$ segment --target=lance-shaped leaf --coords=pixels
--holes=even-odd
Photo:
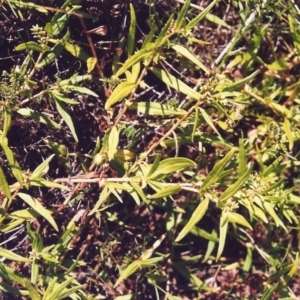
[[[5,153],[6,157],[8,161],[13,174],[19,183],[21,183],[23,182],[23,178],[22,171],[16,159],[14,154],[8,146],[7,143],[7,139],[3,139],[5,140],[0,140],[0,144]]]
[[[129,103],[128,106],[132,109],[136,110],[139,114],[140,113],[147,115],[160,116],[183,115],[186,114],[186,111],[182,109],[169,106],[164,104],[153,102],[140,102],[136,103]]]
[[[138,51],[133,55],[127,59],[119,70],[117,71],[116,76],[118,77],[123,74],[126,70],[128,70],[134,65],[149,58],[155,49],[156,45],[153,43],[149,43],[145,49],[142,49]]]
[[[233,184],[228,187],[219,198],[219,202],[224,202],[234,195],[239,191],[246,181],[250,175],[252,168],[250,168],[241,176],[240,176],[238,180]]]
[[[4,173],[2,168],[1,167],[0,165],[0,189],[3,194],[9,199],[11,198],[11,194],[10,189],[8,184]]]
[[[235,153],[236,152],[236,148],[232,148],[226,155],[226,156],[219,161],[214,167],[212,171],[208,174],[202,185],[200,189],[200,191],[204,191],[205,189],[211,185],[216,183],[222,176],[224,170],[227,164],[231,159]]]
[[[181,191],[181,186],[177,184],[175,185],[173,185],[166,187],[160,191],[152,195],[149,195],[148,198],[153,200],[155,199],[159,199],[170,196],[176,194],[180,191]]]
[[[31,196],[27,194],[23,193],[18,193],[18,197],[19,197],[25,202],[42,216],[53,226],[56,231],[58,231],[58,229],[57,225],[50,212],[50,211],[43,207],[41,203],[38,200]]]
[[[177,237],[175,241],[176,242],[177,242],[184,238],[191,230],[202,218],[205,214],[208,208],[209,203],[209,199],[207,198],[202,201],[201,202],[193,213],[189,221],[188,222],[181,231]]]
[[[152,72],[167,85],[184,94],[192,98],[197,100],[201,98],[201,94],[197,92],[180,80],[174,76],[167,72],[161,69],[160,69],[152,67],[148,69]]]
[[[192,167],[196,165],[192,160],[185,158],[180,157],[176,158],[168,158],[160,162],[158,167],[154,173],[149,177],[149,179],[153,179],[159,177],[164,176],[183,169],[188,167]]]
[[[55,154],[53,154],[40,164],[32,173],[30,177],[30,180],[33,180],[37,178],[41,177],[47,173],[49,168],[49,164],[52,159],[53,158]]]
[[[14,252],[11,251],[3,248],[0,248],[0,257],[2,257],[6,258],[10,260],[21,262],[31,262],[32,260],[19,255],[14,253]]]
[[[216,3],[218,1],[214,0],[200,13],[185,26],[185,29],[188,30],[193,29],[207,14],[213,7]]]
[[[39,44],[33,41],[31,41],[24,43],[20,44],[14,49],[15,51],[32,50],[40,52],[50,51],[51,48],[47,46],[43,46],[43,47]]]
[[[60,125],[54,121],[50,119],[46,116],[41,113],[40,113],[29,108],[20,108],[22,109],[18,109],[17,112],[18,113],[23,116],[28,117],[39,122],[53,127],[57,129],[60,129]]]
[[[118,286],[123,280],[127,278],[131,275],[133,274],[139,269],[140,265],[140,261],[138,260],[137,260],[128,265],[125,270],[121,271],[121,275],[120,276],[114,285],[114,288]]]
[[[205,73],[210,74],[210,70],[192,53],[185,47],[181,45],[175,45],[171,47],[178,53],[185,57],[189,60],[196,65],[205,72]]]
[[[228,212],[228,221],[232,223],[237,223],[242,225],[250,229],[251,230],[253,230],[252,226],[251,226],[245,218],[241,215],[237,213],[233,212]]]
[[[175,30],[177,30],[181,28],[182,27],[185,20],[185,17],[188,11],[190,4],[191,0],[188,0],[184,1],[184,4],[176,20],[175,25]]]
[[[200,111],[202,116],[205,120],[208,125],[215,131],[220,138],[222,138],[216,127],[215,127],[211,118],[204,109],[200,108],[199,109]]]
[[[257,70],[248,76],[240,80],[236,81],[232,84],[224,88],[223,92],[228,92],[236,90],[239,87],[245,84],[251,80],[258,74],[260,73],[260,70]]]
[[[228,222],[228,217],[227,212],[224,212],[223,210],[220,222],[220,227],[219,240],[218,253],[217,251],[216,261],[218,261],[221,256],[222,253],[225,246],[226,236],[227,236]]]
[[[108,156],[109,160],[112,160],[114,157],[115,153],[116,153],[119,142],[119,132],[116,126],[113,126],[109,134],[108,145],[109,145],[108,152]]]
[[[246,160],[246,156],[244,144],[243,139],[239,139],[239,148],[238,163],[239,161],[238,172],[239,176],[240,176],[245,173],[247,169]]]
[[[120,101],[126,97],[131,93],[135,86],[135,83],[127,82],[123,82],[117,86],[112,93],[108,99],[105,105],[105,109],[107,110],[108,109],[113,105]]]
[[[54,94],[50,93],[51,97],[54,101],[58,112],[66,123],[70,130],[76,142],[78,142],[78,139],[73,122],[68,110],[65,104],[57,98]]]
[[[275,211],[272,204],[266,201],[264,201],[263,204],[264,207],[266,212],[270,214],[270,215],[273,219],[274,220],[277,227],[280,226],[287,232],[288,232],[287,228],[286,227],[282,221],[278,216]]]
[[[130,24],[128,32],[127,41],[127,48],[128,56],[129,58],[132,54],[134,49],[135,42],[136,26],[136,17],[133,5],[130,2]]]

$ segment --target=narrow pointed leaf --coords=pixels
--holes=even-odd
[[[223,212],[221,217],[220,224],[220,228],[219,243],[217,255],[216,257],[216,261],[218,261],[222,254],[224,249],[226,240],[228,225],[228,218],[227,214]]]
[[[32,173],[30,177],[30,180],[33,180],[37,178],[41,177],[47,173],[49,168],[49,164],[52,159],[53,158],[55,154],[53,154],[40,164]]]
[[[0,144],[5,153],[6,157],[8,161],[13,174],[17,180],[20,184],[23,182],[23,178],[22,171],[16,159],[14,154],[8,146],[7,143],[6,139],[2,141],[0,141]]]
[[[241,215],[237,213],[233,212],[228,212],[228,221],[232,223],[237,223],[242,225],[250,229],[251,230],[253,230],[252,226],[251,226],[245,218]]]
[[[202,116],[205,120],[208,125],[215,131],[220,138],[222,138],[216,127],[214,126],[213,122],[210,117],[204,109],[200,108],[199,109],[200,111]]]
[[[0,248],[0,257],[4,257],[5,258],[13,261],[24,262],[31,262],[32,260],[19,255],[9,250],[2,248]]]
[[[133,55],[127,59],[119,70],[117,71],[116,76],[118,77],[123,74],[126,70],[128,70],[134,65],[139,62],[141,62],[149,58],[153,52],[156,46],[154,43],[149,43],[145,49],[142,49],[138,51]]]
[[[1,167],[0,165],[0,193],[2,192],[5,196],[6,197],[9,199],[11,198],[11,194],[10,189],[8,184],[4,173],[2,168]]]
[[[47,220],[53,227],[56,231],[58,231],[58,227],[50,212],[45,208],[42,205],[38,200],[27,194],[23,193],[18,193],[18,196],[31,207]]]
[[[58,112],[66,123],[70,130],[76,142],[78,142],[78,139],[73,122],[68,110],[66,106],[63,102],[54,97],[51,98],[54,99],[56,106]]]
[[[224,193],[220,196],[219,201],[220,202],[224,202],[237,193],[237,191],[239,191],[246,181],[250,175],[252,170],[252,168],[249,168],[237,181],[226,189]]]
[[[139,113],[145,114],[146,115],[161,116],[182,115],[186,114],[186,111],[182,109],[173,107],[163,104],[155,102],[140,102],[136,103],[132,103],[128,105],[130,108],[135,110]]]
[[[214,0],[200,13],[185,26],[185,29],[188,30],[193,29],[208,13],[213,7],[216,3],[218,1]]]
[[[135,83],[127,82],[123,82],[117,86],[112,93],[105,104],[105,108],[106,110],[110,108],[113,105],[117,103],[126,97],[131,93],[135,86]]]
[[[160,162],[158,167],[157,169],[149,178],[153,179],[162,176],[167,175],[185,168],[192,167],[196,165],[192,160],[185,158],[180,157],[176,158],[168,158]]]
[[[205,73],[210,74],[210,70],[192,53],[185,47],[181,45],[175,45],[171,47],[178,53],[185,57],[201,69],[202,69]]]
[[[130,2],[130,24],[127,39],[127,48],[128,56],[129,58],[132,54],[134,49],[135,43],[136,25],[136,17],[133,5]]]
[[[160,191],[152,195],[149,195],[148,198],[154,200],[154,199],[158,199],[170,196],[176,194],[181,191],[181,186],[179,185],[174,185],[167,187]]]
[[[221,159],[214,167],[213,169],[208,175],[204,181],[200,189],[200,191],[203,191],[209,186],[216,183],[218,181],[222,174],[227,164],[232,158],[236,151],[236,148],[232,148],[226,155],[226,156]]]
[[[114,288],[118,286],[124,279],[128,278],[128,277],[136,272],[140,266],[140,262],[138,261],[135,261],[130,264],[130,266],[129,264],[125,270],[121,271],[121,275],[120,276],[114,285]]]
[[[182,7],[180,12],[176,20],[175,25],[176,23],[175,27],[175,30],[177,30],[181,28],[182,27],[190,5],[191,0],[185,0],[184,3],[183,7]]]
[[[189,221],[188,222],[181,231],[177,237],[175,241],[176,242],[177,242],[183,239],[191,230],[202,218],[205,214],[208,208],[209,203],[209,199],[207,198],[201,202],[193,213]]]
[[[152,72],[167,85],[184,94],[192,98],[197,100],[201,98],[201,94],[197,92],[180,80],[174,76],[167,72],[161,69],[160,69],[152,67],[148,69]]]

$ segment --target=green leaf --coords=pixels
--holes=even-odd
[[[208,233],[207,231],[200,228],[196,226],[193,226],[190,231],[190,233],[196,236],[201,237],[208,240],[216,243],[219,242],[218,236],[217,238],[214,234],[212,234]]]
[[[127,266],[125,270],[121,271],[121,275],[120,276],[114,285],[114,288],[118,286],[124,279],[128,278],[128,277],[136,272],[140,266],[140,261],[135,261],[133,262]]]
[[[65,42],[67,43],[64,46],[65,50],[67,51],[75,57],[83,61],[87,62],[87,61],[90,57],[82,48],[77,45],[73,44],[69,42]]]
[[[206,15],[206,19],[211,22],[217,24],[219,26],[221,26],[229,29],[231,28],[227,23],[217,16],[212,14],[207,13]]]
[[[57,129],[60,129],[60,125],[54,121],[50,119],[46,116],[41,113],[40,113],[29,108],[21,108],[17,110],[17,113],[23,116],[28,117],[39,122],[53,127]]]
[[[149,171],[146,176],[146,177],[150,178],[151,176],[157,169],[161,160],[161,154],[158,154],[155,158],[155,159]]]
[[[214,167],[212,171],[209,173],[201,186],[200,191],[204,191],[207,187],[216,183],[222,175],[223,172],[227,164],[232,158],[236,151],[236,148],[232,148],[226,155],[226,156],[219,161]]]
[[[100,194],[99,198],[97,202],[93,208],[89,213],[88,216],[92,215],[97,212],[101,205],[107,200],[111,193],[110,194],[109,190],[107,186],[105,186]]]
[[[38,200],[31,196],[27,194],[23,193],[18,193],[18,197],[19,197],[31,207],[48,221],[53,227],[57,232],[58,230],[58,229],[57,225],[50,212],[50,211],[43,207],[41,203]]]
[[[92,72],[97,64],[97,58],[95,57],[89,57],[86,62],[87,64],[87,71],[88,73]]]
[[[78,142],[78,138],[76,133],[75,130],[73,122],[68,110],[64,103],[56,98],[54,95],[52,98],[54,100],[58,112],[66,123],[70,130],[76,142]]]
[[[74,5],[72,7],[67,13],[62,15],[60,12],[56,13],[52,19],[51,19],[50,23],[52,30],[52,35],[55,36],[59,34],[65,27],[70,16],[74,11],[79,9],[82,6],[78,6]],[[63,7],[62,10],[64,9]]]
[[[72,85],[68,85],[68,89],[69,89],[75,92],[79,92],[78,93],[90,95],[97,98],[99,97],[96,93],[85,87],[76,86]],[[75,102],[76,102],[75,104],[79,103],[77,102],[73,100]]]
[[[292,266],[290,270],[287,275],[291,278],[292,277],[295,275],[298,269],[299,265],[299,252],[297,252],[296,255],[294,262],[293,261]]]
[[[228,221],[232,223],[237,223],[242,225],[250,229],[251,230],[253,230],[252,226],[251,226],[245,218],[241,215],[237,213],[233,212],[228,212]]]
[[[249,168],[242,176],[238,178],[238,179],[235,183],[231,185],[223,192],[218,201],[220,202],[224,202],[237,193],[244,184],[250,175],[252,170],[252,168]]]
[[[145,194],[139,184],[137,183],[132,180],[131,182],[130,180],[130,184],[139,196],[143,201],[145,203],[149,203],[148,199],[146,198]]]
[[[42,299],[44,300],[54,300],[59,299],[59,297],[62,293],[66,291],[66,287],[73,281],[74,281],[74,278],[72,277],[70,278],[69,278],[62,283],[58,285],[55,285],[55,286],[50,294],[45,298]]]
[[[136,17],[133,5],[130,2],[130,24],[127,37],[127,48],[128,56],[129,58],[132,54],[134,49],[135,43],[136,25]]]
[[[31,262],[32,260],[19,255],[11,251],[0,247],[0,257],[3,257],[10,260],[20,262]]]
[[[185,26],[185,30],[189,30],[194,28],[208,13],[213,7],[216,3],[218,1],[214,0],[199,14],[193,19]]]
[[[183,26],[183,24],[189,8],[191,0],[185,0],[184,3],[184,4],[176,20],[175,25],[175,30],[181,29]]]
[[[19,183],[22,184],[23,180],[22,170],[21,169],[16,159],[14,154],[8,146],[7,144],[7,140],[5,138],[4,140],[0,140],[0,144],[5,153],[6,157],[8,161],[13,174]]]
[[[80,102],[74,100],[66,97],[65,95],[61,93],[58,90],[54,89],[56,90],[51,90],[49,94],[53,97],[54,97],[58,100],[65,103],[69,104],[74,105],[80,104]]]
[[[11,194],[10,189],[8,184],[4,173],[2,168],[1,167],[0,165],[0,190],[5,196],[6,197],[9,199],[11,198]]]
[[[217,251],[216,261],[218,261],[222,254],[223,250],[225,246],[226,236],[227,236],[228,222],[228,217],[227,213],[223,211],[222,214],[220,222],[220,227],[219,242],[218,253]]]
[[[181,45],[175,45],[171,47],[175,50],[175,51],[188,59],[197,66],[201,68],[205,73],[210,74],[210,70],[193,54],[185,47]]]
[[[41,300],[41,298],[38,293],[35,287],[28,279],[24,278],[23,281],[23,286],[27,289],[29,293],[30,299],[35,300]]]
[[[206,112],[204,109],[200,108],[199,109],[200,111],[202,116],[205,120],[208,125],[215,131],[220,138],[222,138],[220,134],[214,125],[213,122],[210,117]]]
[[[33,41],[31,41],[24,43],[20,44],[14,49],[15,51],[32,50],[40,52],[50,51],[50,47],[46,46],[43,46],[43,47],[39,44]]]
[[[115,154],[117,150],[117,148],[119,144],[119,132],[116,126],[113,126],[109,134],[108,144],[109,146],[108,152],[108,156],[109,160],[111,160],[113,159]]]
[[[116,76],[117,77],[118,77],[123,74],[126,70],[128,70],[134,65],[149,58],[152,54],[155,49],[156,45],[153,43],[149,43],[145,49],[142,49],[138,51],[133,55],[127,59],[119,70],[117,71]]]
[[[266,201],[264,201],[263,204],[265,210],[273,219],[274,220],[277,227],[280,226],[287,232],[288,232],[288,230],[282,221],[278,216],[275,211],[272,204]]]
[[[170,27],[173,22],[173,20],[174,14],[171,14],[168,19],[165,25],[161,31],[160,32],[156,40],[155,45],[157,46],[161,46],[165,41],[168,38],[167,33]]]
[[[33,179],[39,178],[43,176],[47,173],[49,168],[49,164],[52,159],[54,156],[54,154],[53,154],[40,164],[32,173],[30,177],[30,180],[35,180]]]
[[[196,165],[192,160],[185,158],[179,157],[177,158],[168,158],[160,162],[158,167],[156,171],[149,177],[149,179],[153,179],[162,176],[167,175],[185,168],[197,166]]]
[[[148,69],[166,84],[171,87],[180,92],[192,98],[197,100],[201,98],[201,94],[197,92],[180,80],[174,76],[167,72],[163,70],[156,68],[152,67]]]
[[[239,87],[243,85],[253,79],[256,75],[260,73],[260,70],[257,70],[248,76],[240,80],[236,81],[232,84],[228,86],[226,86],[223,90],[223,92],[227,91],[229,92],[234,91]]]
[[[239,139],[239,150],[238,163],[239,161],[238,171],[239,177],[243,175],[246,171],[247,170],[246,159],[246,155],[244,145],[243,139]]]
[[[148,198],[154,200],[154,199],[158,199],[170,196],[176,194],[180,191],[181,191],[181,186],[177,184],[175,185],[173,185],[166,187],[162,190],[154,194],[148,196]]]
[[[182,109],[169,106],[164,104],[153,102],[139,102],[137,103],[127,103],[131,110],[132,109],[136,110],[139,114],[140,113],[147,115],[160,116],[183,115],[187,113],[186,111]]]
[[[204,200],[200,202],[200,203],[196,209],[193,213],[191,217],[188,222],[181,231],[175,240],[175,242],[177,242],[183,239],[191,230],[202,218],[205,214],[208,208],[209,203],[209,199],[207,198],[204,199]]]
[[[105,104],[105,108],[106,110],[110,108],[110,107],[123,99],[129,95],[133,90],[135,86],[135,83],[125,82],[123,82],[120,84],[115,88]]]
[[[289,142],[289,150],[291,151],[293,148],[294,143],[294,139],[292,134],[292,130],[290,121],[286,118],[285,117],[283,125],[283,129],[286,135]]]

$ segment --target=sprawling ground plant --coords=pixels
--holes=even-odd
[[[254,290],[259,299],[297,299],[300,294],[297,288],[299,263],[299,165],[298,161],[299,121],[299,61],[300,53],[299,8],[294,2],[272,1],[206,1],[203,7],[188,0],[164,1],[96,1],[96,10],[87,3],[71,0],[50,7],[41,1],[32,2],[5,0],[1,3],[3,21],[12,15],[19,20],[34,18],[35,24],[20,33],[14,32],[14,49],[19,61],[3,73],[0,88],[1,105],[0,230],[1,237],[0,290],[16,297],[29,297],[33,299],[155,299],[200,299],[213,296],[251,299]],[[27,146],[15,140],[19,135],[29,135],[30,147],[36,155],[30,159],[22,152]],[[254,287],[249,278],[250,274],[260,283]],[[220,50],[213,49],[225,42]],[[212,39],[205,33],[210,30]]]

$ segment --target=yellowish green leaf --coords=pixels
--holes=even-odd
[[[132,92],[135,87],[135,83],[125,82],[123,82],[117,86],[112,93],[108,99],[105,105],[105,109],[107,110],[108,109],[113,105],[117,103],[126,97]]]
[[[148,196],[148,198],[154,200],[154,199],[158,199],[170,196],[176,194],[180,191],[181,191],[181,186],[177,184],[175,185],[173,185],[166,187],[162,190],[154,194]]]
[[[192,98],[197,100],[201,98],[201,94],[197,92],[180,80],[174,76],[167,72],[163,70],[156,68],[152,67],[148,69],[152,72],[167,85],[184,94]]]
[[[140,113],[147,115],[151,115],[155,116],[156,115],[163,116],[178,115],[182,115],[186,114],[186,111],[182,109],[173,107],[163,104],[155,102],[140,102],[136,103],[128,103],[128,106],[132,109],[136,110],[139,114]]]
[[[172,46],[172,47],[175,51],[188,59],[202,70],[206,73],[209,74],[210,74],[210,70],[192,53],[185,47],[181,45],[178,45],[180,44]]]
[[[47,220],[53,227],[57,232],[58,230],[58,228],[56,223],[52,216],[50,211],[43,207],[41,203],[38,200],[31,196],[27,194],[23,193],[18,193],[18,197],[19,197],[31,207]]]
[[[177,237],[175,241],[176,242],[177,242],[183,239],[191,230],[202,218],[205,214],[208,208],[209,203],[209,199],[207,198],[200,202],[200,203],[196,209],[193,213],[187,224],[186,224]]]

